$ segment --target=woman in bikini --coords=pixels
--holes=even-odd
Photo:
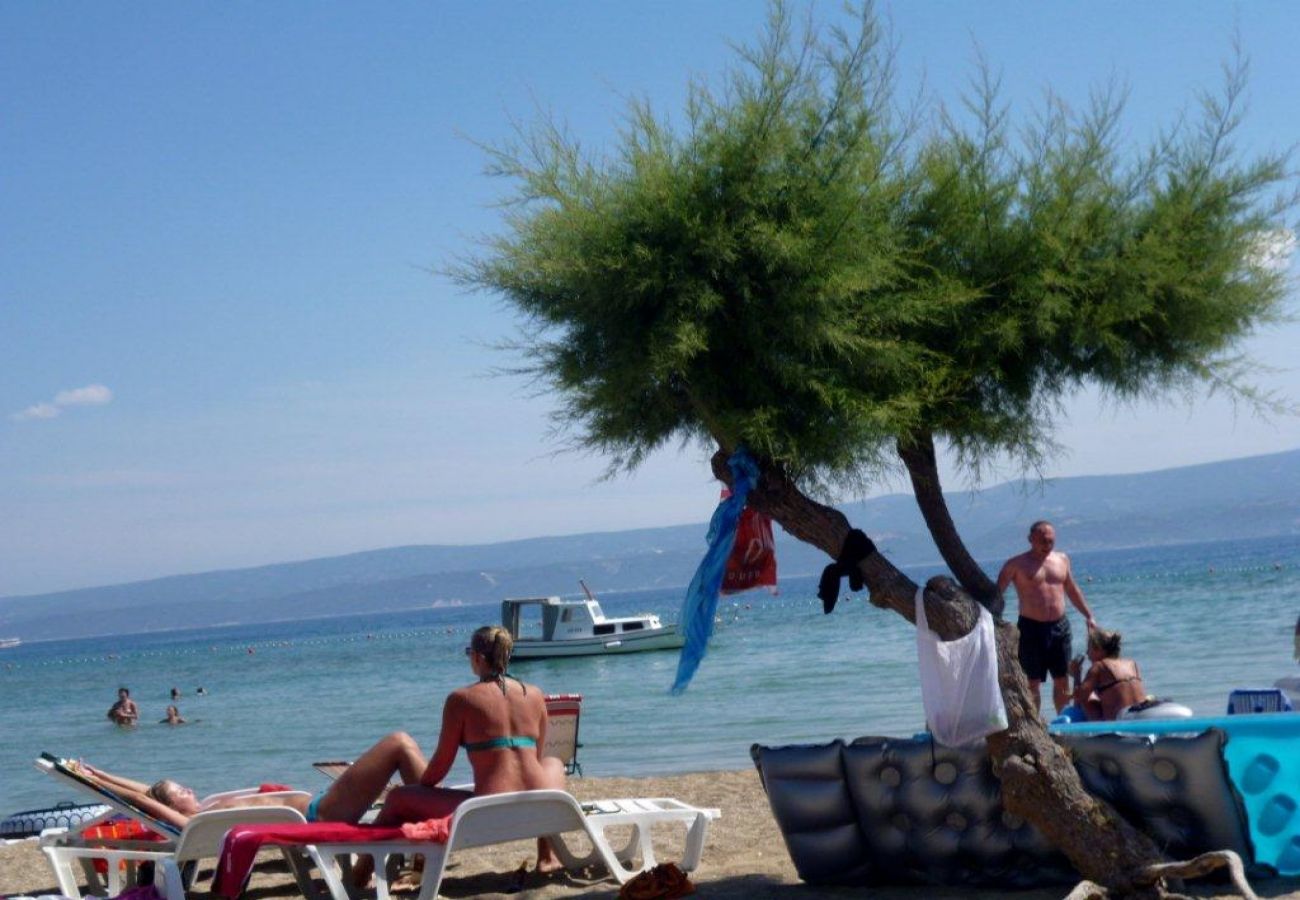
[[[497,626],[485,626],[475,631],[465,651],[476,681],[449,694],[444,704],[438,746],[419,780],[391,790],[374,824],[389,825],[447,816],[467,797],[534,789],[565,789],[564,765],[558,758],[542,756],[547,730],[547,716],[543,691],[506,674],[514,642],[509,632]],[[441,787],[461,746],[465,749],[475,779],[473,792]],[[557,871],[562,865],[547,840],[538,840],[538,872]]]
[[[1146,699],[1147,695],[1136,661],[1120,657],[1121,637],[1119,632],[1096,629],[1089,634],[1087,654],[1091,664],[1087,677],[1080,679],[1082,661],[1080,657],[1071,662],[1070,670],[1075,682],[1074,702],[1086,711],[1088,721],[1115,720],[1123,710]]]
[[[393,774],[400,774],[404,783],[410,784],[418,781],[425,768],[424,757],[415,741],[407,734],[398,732],[386,736],[360,756],[327,790],[310,797],[304,793],[280,793],[276,791],[226,798],[202,807],[192,789],[172,779],[162,779],[151,786],[107,772],[82,762],[74,765],[81,775],[117,793],[140,809],[179,828],[184,828],[194,814],[211,810],[257,806],[287,806],[297,809],[309,821],[357,822],[382,794]],[[267,786],[283,792],[291,789]]]

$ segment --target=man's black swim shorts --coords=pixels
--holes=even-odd
[[[1068,617],[1064,616],[1054,622],[1044,622],[1020,616],[1017,625],[1020,636],[1018,657],[1025,674],[1031,680],[1044,682],[1049,671],[1054,678],[1066,677],[1072,648],[1072,636]]]

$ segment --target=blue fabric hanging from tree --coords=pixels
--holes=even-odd
[[[689,586],[679,617],[680,627],[685,631],[686,641],[681,652],[675,680],[671,690],[672,694],[680,694],[686,689],[707,650],[707,645],[713,630],[716,609],[728,558],[733,548],[738,523],[748,494],[758,479],[757,464],[744,448],[735,451],[727,461],[732,474],[731,496],[721,501],[712,517],[707,537],[708,549]]]

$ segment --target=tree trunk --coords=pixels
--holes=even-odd
[[[913,434],[907,443],[900,439],[897,444],[897,452],[908,469],[917,502],[933,540],[947,565],[962,587],[997,618],[1001,617],[1004,602],[994,583],[972,557],[965,546],[951,517],[940,483],[932,433]]]
[[[1085,790],[1067,754],[1052,740],[1038,715],[1016,655],[1018,635],[1014,626],[1002,621],[995,626],[999,681],[1009,720],[1009,729],[989,736],[987,745],[995,774],[1001,779],[1004,808],[1034,824],[1054,846],[1063,852],[1083,877],[1124,896],[1156,895],[1154,890],[1133,880],[1146,866],[1164,859],[1154,842]],[[785,474],[769,463],[760,462],[761,475],[747,502],[779,523],[790,534],[836,558],[851,527],[843,513],[805,497]],[[928,625],[945,641],[967,635],[978,621],[979,606],[947,577],[936,577],[927,582],[924,599]],[[877,551],[860,564],[873,606],[893,610],[915,625],[914,599],[917,586]],[[720,451],[712,458],[712,468],[718,479],[730,484],[726,451]]]

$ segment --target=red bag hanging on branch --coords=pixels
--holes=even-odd
[[[728,558],[721,588],[721,594],[732,594],[760,587],[767,587],[776,594],[777,574],[774,540],[770,518],[747,505],[741,512],[732,552]],[[724,488],[722,492],[722,499],[729,497],[731,492]]]

